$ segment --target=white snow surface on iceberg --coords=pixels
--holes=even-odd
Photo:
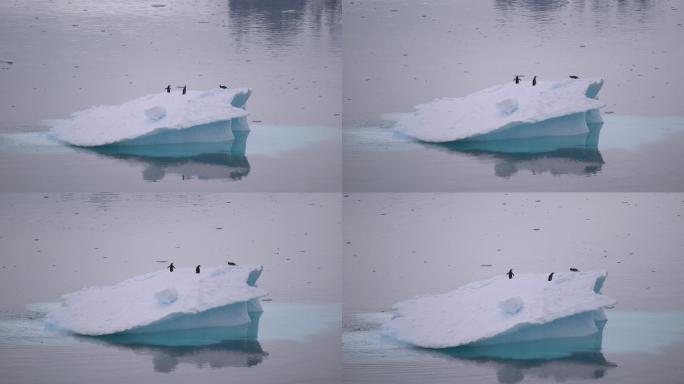
[[[247,308],[261,308],[254,301],[268,293],[254,284],[262,272],[263,266],[222,266],[211,268],[202,268],[201,273],[196,275],[194,268],[178,268],[172,273],[166,269],[137,276],[111,286],[95,287],[87,288],[62,296],[62,305],[48,312],[48,324],[83,335],[104,335],[128,331],[185,315],[197,314],[213,309],[240,303],[246,304],[238,310],[245,312],[243,318],[248,319],[246,315]]]
[[[607,275],[604,271],[556,273],[550,283],[546,274],[519,274],[510,279],[505,275],[468,284],[448,293],[416,298],[395,304],[393,318],[384,325],[385,331],[400,341],[427,348],[447,348],[471,344],[482,345],[533,340],[587,336],[599,332],[594,323],[599,320],[605,320],[603,308],[615,304],[615,300],[599,293]]]
[[[237,89],[219,89],[204,91],[189,90],[185,96],[180,92],[151,94],[117,105],[98,106],[72,114],[71,118],[45,121],[51,127],[51,132],[60,140],[76,146],[101,146],[150,135],[167,130],[180,130],[217,122],[227,121],[247,116],[245,105],[251,93],[250,89],[241,88]]]
[[[395,121],[395,128],[407,135],[419,140],[429,142],[447,142],[466,139],[487,139],[486,135],[522,126],[580,114],[581,119],[573,119],[569,122],[557,121],[561,123],[538,128],[513,136],[518,137],[546,135],[551,136],[573,134],[587,132],[586,122],[602,122],[598,110],[606,105],[595,98],[603,84],[603,79],[568,79],[559,81],[539,81],[535,87],[528,82],[517,84],[513,82],[484,89],[463,97],[455,98],[441,98],[415,107],[412,113],[399,113],[386,115],[387,119]],[[573,126],[569,131],[569,125]],[[504,137],[500,135],[496,139]]]

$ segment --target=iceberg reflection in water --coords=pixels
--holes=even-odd
[[[501,383],[515,383],[522,382],[526,376],[531,376],[563,382],[569,380],[590,380],[605,377],[607,370],[618,366],[607,360],[601,351],[603,329],[606,321],[597,322],[599,333],[585,337],[545,340],[486,346],[467,346],[435,351],[430,353],[449,359],[451,358],[486,366],[496,369],[497,380]]]
[[[268,355],[257,339],[259,323],[261,312],[249,312],[251,322],[245,325],[229,327],[216,327],[185,330],[136,333],[122,333],[96,337],[80,336],[80,339],[119,349],[130,350],[138,354],[151,356],[154,370],[158,372],[173,372],[180,363],[191,364],[199,368],[250,367],[260,364]]]
[[[111,145],[87,148],[83,147],[75,147],[78,151],[93,152],[104,157],[113,158],[134,164],[144,166],[142,173],[144,180],[153,182],[161,180],[168,174],[180,175],[184,179],[193,179],[208,180],[212,179],[239,180],[249,175],[250,171],[250,164],[246,155],[246,144],[249,130],[234,131],[234,140],[230,141],[202,143],[170,144],[156,145]]]
[[[567,136],[537,137],[518,139],[483,141],[463,140],[446,143],[422,143],[423,145],[455,153],[467,154],[485,160],[490,160],[494,162],[494,171],[496,176],[508,178],[521,171],[528,171],[535,175],[547,172],[554,175],[593,175],[599,173],[605,163],[598,148],[600,131],[603,123],[588,123],[589,132],[583,134]]]

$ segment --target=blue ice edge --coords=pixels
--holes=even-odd
[[[610,310],[607,315],[609,320],[596,322],[599,332],[590,336],[562,339],[553,339],[483,346],[464,346],[436,350],[415,347],[392,338],[383,333],[380,327],[383,322],[391,317],[391,313],[383,312],[357,314],[352,316],[343,333],[343,349],[346,360],[368,362],[375,359],[385,361],[407,362],[433,357],[453,358],[469,360],[477,360],[488,359],[506,361],[548,361],[579,358],[584,359],[589,356],[601,360],[605,360],[604,354],[646,353],[651,354],[663,353],[664,349],[671,345],[684,342],[684,311],[653,312],[639,311],[620,311]]]
[[[151,356],[153,370],[158,372],[167,373],[174,371],[180,364],[188,364],[198,368],[252,367],[261,363],[268,358],[269,354],[262,345],[263,342],[278,341],[305,343],[317,335],[332,331],[337,332],[340,326],[341,304],[298,304],[263,302],[262,307],[265,311],[249,313],[251,322],[243,326],[198,328],[189,330],[136,333],[123,333],[96,337],[75,335],[46,328],[44,318],[50,307],[60,303],[51,303],[31,305],[26,312],[10,314],[0,314],[0,347],[34,347],[39,348],[62,347],[81,348],[82,343],[130,352],[143,356]]]
[[[209,327],[175,331],[166,331],[123,333],[101,336],[80,336],[46,327],[44,319],[50,307],[60,303],[47,303],[31,305],[25,313],[0,316],[0,345],[21,345],[58,346],[71,345],[82,341],[124,346],[129,345],[139,345],[166,347],[193,347],[216,346],[226,341],[254,340],[265,341],[285,341],[305,343],[311,337],[340,328],[341,304],[337,303],[319,304],[303,304],[262,302],[263,312],[249,312],[251,323],[233,327]],[[222,307],[214,310],[220,312]]]
[[[463,140],[439,144],[435,144],[420,142],[393,130],[391,125],[384,125],[343,129],[345,147],[351,150],[390,150],[394,151],[417,150],[424,148],[439,149],[457,152],[475,153],[479,152],[500,153],[544,153],[569,148],[583,148],[595,150],[606,149],[636,149],[643,145],[663,141],[676,134],[684,133],[684,116],[655,116],[617,115],[604,115],[602,123],[588,123],[588,132],[582,134],[493,140],[485,141]]]

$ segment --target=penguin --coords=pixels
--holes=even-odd
[[[173,272],[176,267],[174,266],[173,261],[167,268],[171,271],[169,272]]]
[[[171,92],[171,85],[167,85],[167,87],[165,88],[168,94],[169,93]]]
[[[536,86],[537,80],[536,82],[536,77],[538,76],[534,76],[533,78],[532,85],[535,86]]]
[[[511,279],[513,278],[514,274],[512,270],[512,268],[511,268],[506,275],[508,275],[508,278]]]
[[[230,261],[229,260],[227,264],[231,266],[236,266],[236,263]]]
[[[573,267],[574,268],[570,268],[570,271],[574,272],[578,272],[578,269]]]
[[[548,277],[548,281],[552,281],[552,280],[554,273],[553,271]]]
[[[195,270],[196,274],[199,274],[200,272],[200,265],[197,265]]]
[[[518,75],[516,75],[514,79],[515,83],[515,84],[519,84],[520,80],[520,76]]]
[[[186,91],[187,89],[185,85],[182,89],[182,94],[185,95],[186,93]]]
[[[569,78],[574,79],[578,79],[579,77],[575,75],[570,75]]]
[[[228,87],[224,85],[221,85],[220,83],[219,88],[222,89],[227,89]]]

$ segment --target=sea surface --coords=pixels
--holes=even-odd
[[[0,370],[3,383],[144,382],[224,382],[228,379],[259,383],[284,382],[339,382],[341,375],[340,319],[341,315],[341,257],[340,253],[341,203],[339,194],[187,194],[183,193],[135,194],[101,193],[1,193],[0,198],[0,246],[3,250],[0,256]],[[193,343],[180,347],[145,344],[123,344],[106,339],[68,335],[46,325],[45,316],[51,306],[58,305],[61,296],[84,287],[109,285],[137,275],[165,268],[171,261],[178,267],[224,265],[229,261],[244,264],[261,264],[265,269],[257,285],[270,293],[263,301],[264,311],[259,320],[257,339],[232,339],[214,335],[211,343]]]
[[[684,226],[684,194],[606,193],[460,193],[456,194],[402,193],[349,193],[344,196],[344,220],[343,341],[345,382],[355,383],[470,382],[496,383],[583,382],[600,379],[602,383],[679,382],[684,374],[680,357],[684,349],[684,282],[680,277],[684,272],[684,241],[681,236]],[[418,296],[448,292],[468,283],[505,274],[511,267],[515,273],[544,273],[567,271],[572,267],[582,270],[606,270],[608,275],[603,288],[604,294],[617,300],[617,304],[606,311],[607,318],[600,346],[557,358],[521,359],[514,346],[502,356],[466,356],[458,351],[441,351],[418,349],[395,341],[382,331],[381,324],[392,316],[392,304]]]
[[[397,1],[345,1],[343,61],[344,187],[346,191],[371,192],[526,191],[635,191],[660,192],[684,190],[679,165],[683,159],[680,149],[684,144],[684,81],[679,69],[684,66],[684,52],[679,47],[684,39],[684,4],[680,1],[495,1],[454,1],[438,0],[426,2]],[[565,79],[570,75],[604,78],[605,83],[598,98],[607,104],[603,111],[606,121],[598,139],[598,145],[546,143],[544,150],[513,142],[514,154],[509,150],[436,146],[411,141],[395,135],[391,123],[383,120],[383,115],[398,112],[410,112],[414,106],[444,97],[460,97],[491,86],[512,81],[515,75],[524,75],[523,87],[536,75],[541,80]]]

